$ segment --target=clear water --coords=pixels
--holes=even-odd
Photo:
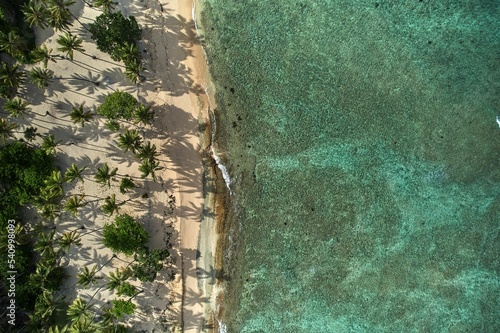
[[[429,1],[291,0],[205,0],[202,18],[210,67],[217,88],[219,141],[231,177],[234,223],[229,263],[225,310],[222,320],[231,332],[500,332],[500,129],[495,117],[500,114],[500,0]]]

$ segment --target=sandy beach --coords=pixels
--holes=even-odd
[[[209,103],[205,93],[206,65],[202,49],[196,34],[191,1],[158,1],[148,0],[141,2],[123,0],[115,8],[126,16],[133,15],[143,30],[139,46],[146,69],[144,73],[145,81],[137,85],[132,84],[123,76],[124,66],[98,50],[85,27],[103,12],[79,2],[70,9],[80,22],[74,21],[71,31],[84,40],[85,53],[75,52],[73,61],[62,59],[48,65],[55,79],[44,92],[29,84],[20,96],[30,103],[33,113],[29,120],[42,136],[51,133],[61,142],[55,161],[62,172],[74,163],[80,167],[87,166],[84,182],[65,184],[63,202],[72,195],[84,195],[89,204],[81,209],[75,218],[64,212],[55,221],[58,233],[84,226],[88,233],[82,237],[82,246],[70,250],[63,264],[69,276],[61,290],[69,302],[79,295],[91,296],[95,293],[96,308],[111,300],[113,296],[98,284],[87,289],[75,288],[76,276],[83,267],[97,265],[101,277],[125,265],[132,260],[122,255],[112,259],[112,252],[102,244],[99,228],[113,220],[102,213],[99,200],[115,193],[118,201],[128,201],[119,211],[136,217],[149,232],[151,248],[163,248],[171,241],[171,263],[161,271],[153,283],[132,282],[144,292],[134,299],[138,306],[136,313],[128,319],[128,325],[135,330],[171,332],[210,332],[211,313],[207,284],[215,282],[215,272],[197,268],[197,259],[202,258],[203,267],[211,267],[214,237],[213,198],[203,196],[203,169],[202,154],[210,145],[208,118]],[[123,152],[116,144],[118,133],[104,129],[104,119],[96,115],[91,123],[82,127],[72,124],[69,115],[72,106],[83,104],[94,113],[107,94],[117,90],[129,92],[141,103],[152,106],[155,112],[155,120],[151,126],[122,123],[122,128],[139,129],[144,141],[150,141],[158,147],[161,170],[156,173],[157,180],[140,178],[138,159],[129,152]],[[93,182],[93,175],[104,163],[117,168],[119,175],[130,175],[138,187],[130,193],[122,194],[118,191],[119,176],[112,183],[109,189]],[[37,44],[45,44],[56,52],[58,31],[37,29]],[[16,120],[20,125],[28,126],[28,120]],[[206,221],[200,238],[200,227],[205,216]],[[199,252],[199,242],[204,247],[204,253]],[[204,132],[200,139],[200,126],[204,126]],[[169,279],[170,272],[175,272],[175,278]]]

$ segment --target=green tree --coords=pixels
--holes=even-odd
[[[108,281],[106,284],[107,290],[108,288],[111,292],[112,291],[116,290],[125,283],[127,279],[129,279],[132,275],[132,271],[129,269],[120,270],[116,267],[115,272],[110,272],[108,277]]]
[[[81,238],[77,230],[72,230],[74,231],[69,231],[65,232],[59,237],[55,240],[60,247],[66,251],[69,251],[71,245],[81,246]]]
[[[134,218],[126,214],[116,216],[114,223],[105,225],[103,229],[103,243],[114,252],[123,253],[127,255],[131,255],[135,252],[142,250],[145,246],[148,240],[148,236],[147,232]]]
[[[140,53],[135,43],[127,43],[124,45],[120,46],[117,48],[117,52],[119,59],[121,59],[125,64],[133,60],[139,60],[140,58]]]
[[[118,212],[120,208],[124,203],[125,202],[119,203],[117,203],[116,200],[115,194],[111,194],[111,195],[104,199],[104,203],[102,206],[103,213],[110,216]]]
[[[113,11],[117,3],[112,0],[94,0],[93,3],[94,6],[103,9],[104,13],[109,13]]]
[[[52,82],[53,78],[53,71],[46,68],[35,67],[30,70],[29,75],[31,83],[43,90]]]
[[[120,12],[112,13],[108,12],[100,15],[96,18],[95,22],[89,25],[89,30],[91,33],[91,37],[96,43],[99,50],[111,55],[112,59],[116,61],[121,60],[120,48],[131,44],[135,44],[136,40],[141,39],[141,31],[133,15],[126,19]]]
[[[135,185],[133,181],[130,177],[125,177],[121,179],[119,190],[120,188],[120,193],[123,194],[127,193],[128,191],[129,190],[135,187]]]
[[[60,326],[55,325],[57,326],[50,326],[48,330],[48,333],[68,333],[68,329],[69,329],[68,325],[66,325],[61,328],[58,327]]]
[[[83,182],[84,181],[83,176],[83,172],[88,168],[85,166],[82,168],[78,168],[73,162],[71,166],[66,171],[64,176],[64,180],[69,183],[72,182],[77,179]]]
[[[134,123],[136,124],[141,123],[145,125],[151,125],[152,122],[154,118],[154,112],[150,106],[145,105],[141,104],[134,111]]]
[[[49,134],[49,135],[44,137],[42,142],[41,147],[46,153],[47,155],[51,155],[56,153],[57,146],[63,141],[61,140],[56,140],[53,134]]]
[[[161,169],[161,168],[158,161],[154,159],[143,159],[140,165],[139,166],[139,170],[142,174],[141,173],[141,178],[147,178],[150,174],[152,178],[155,182],[156,180],[156,171]]]
[[[134,255],[134,258],[137,263],[132,266],[132,269],[135,277],[141,281],[146,282],[151,282],[155,279],[157,274],[163,267],[167,258],[170,256],[168,249],[152,249],[154,250],[145,249],[144,251],[140,251]]]
[[[48,26],[48,22],[50,15],[50,13],[46,6],[43,2],[34,1],[30,1],[22,6],[22,10],[25,19],[28,23],[30,27],[35,26],[43,29]]]
[[[20,99],[21,98],[16,98],[12,99],[8,99],[4,105],[3,109],[7,112],[8,112],[11,117],[19,117],[23,118],[25,114],[29,112],[31,110],[29,107],[29,103]]]
[[[83,47],[82,46],[83,40],[74,35],[69,32],[65,32],[65,34],[58,37],[56,41],[59,46],[57,49],[58,51],[65,52],[69,60],[73,60],[74,52],[75,51],[83,52],[85,51]]]
[[[46,189],[50,192],[54,193],[58,196],[62,196],[63,192],[62,183],[63,181],[60,170],[55,170],[53,171],[52,171],[51,175],[44,180],[45,189]]]
[[[0,138],[5,146],[6,143],[8,138],[15,138],[14,134],[14,130],[18,127],[16,123],[8,123],[6,119],[0,118]]]
[[[70,212],[73,217],[77,215],[78,209],[83,207],[87,205],[87,204],[88,203],[83,200],[84,196],[82,195],[73,195],[65,202],[64,207],[66,211]]]
[[[141,72],[145,70],[145,68],[142,63],[142,61],[138,59],[130,59],[132,60],[127,60],[125,63],[125,77],[130,80],[131,83],[135,84],[139,83],[143,81],[143,76],[142,78]]]
[[[73,0],[47,0],[48,9],[50,16],[48,20],[49,25],[56,30],[67,30],[71,25],[72,15],[68,8],[70,6],[77,2]]]
[[[73,106],[71,111],[70,116],[74,124],[79,123],[80,123],[83,128],[85,123],[85,122],[89,122],[93,119],[93,114],[89,111],[84,110],[84,104],[81,104],[77,106]]]
[[[42,43],[42,45],[37,47],[33,50],[31,51],[32,57],[35,62],[39,62],[42,61],[44,65],[44,68],[47,68],[49,60],[55,63],[56,63],[56,59],[57,55],[52,54],[53,49],[48,49],[46,45]]]
[[[71,319],[72,324],[86,320],[91,319],[92,313],[91,309],[91,305],[79,297],[74,300],[72,304],[68,307],[67,314]]]
[[[136,305],[129,300],[127,301],[120,299],[116,299],[112,301],[113,307],[113,311],[115,314],[117,318],[121,318],[125,315],[132,315],[136,308]]]
[[[0,50],[8,53],[15,58],[22,56],[24,51],[27,50],[27,40],[16,32],[15,30],[12,30],[6,34],[2,33],[0,35]]]
[[[149,140],[138,149],[136,156],[137,157],[141,159],[149,159],[153,160],[157,158],[156,157],[160,155],[157,151],[156,145],[152,144]]]
[[[78,280],[78,284],[82,285],[85,288],[89,287],[88,286],[96,284],[101,277],[96,276],[97,272],[98,272],[97,267],[95,264],[92,269],[90,269],[86,266],[83,267],[82,272],[77,275]]]
[[[10,66],[6,63],[2,62],[0,68],[0,82],[4,85],[13,90],[8,93],[16,92],[20,85],[24,80],[24,72],[20,71],[19,65],[15,64],[12,66]]]
[[[97,113],[103,116],[109,120],[116,120],[123,119],[128,120],[132,119],[135,110],[138,104],[138,100],[129,93],[120,91],[116,91],[108,95],[105,99],[104,103],[100,105],[97,109]]]
[[[138,131],[139,130],[132,130],[126,129],[125,133],[119,135],[118,140],[118,146],[124,150],[126,152],[129,150],[133,152],[134,153],[140,148],[142,143],[142,139]]]
[[[110,182],[113,177],[117,175],[118,168],[116,168],[110,169],[107,163],[105,163],[102,167],[98,168],[95,176],[96,182],[102,185],[102,186],[107,185],[110,187]]]

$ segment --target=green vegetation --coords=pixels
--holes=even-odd
[[[17,210],[20,205],[24,205],[33,201],[34,197],[40,194],[40,188],[44,188],[44,182],[51,174],[55,170],[53,157],[46,154],[44,150],[32,148],[26,144],[21,142],[15,141],[10,144],[0,147],[0,159],[2,162],[0,165],[0,178],[1,190],[0,194],[1,198],[0,203],[2,209],[0,209],[1,222],[0,226],[2,229],[6,227],[7,220],[13,216],[2,216],[8,206],[13,206]]]
[[[103,243],[113,251],[117,253],[123,253],[127,255],[131,255],[137,252],[143,251],[148,241],[148,233],[132,216],[125,214],[119,215],[115,218],[115,222],[104,226],[103,231]]]
[[[95,22],[89,25],[89,30],[92,34],[91,38],[95,41],[99,50],[106,53],[110,54],[111,58],[116,61],[122,60],[126,57],[123,53],[123,47],[127,47],[132,44],[133,46],[137,40],[141,38],[141,31],[133,15],[126,18],[119,12],[114,13],[106,12],[96,18]]]
[[[166,249],[147,249],[144,251],[135,254],[135,260],[139,263],[133,265],[132,269],[135,277],[142,281],[146,282],[150,282],[154,281],[159,270],[160,270],[164,267],[165,261],[169,256],[169,251]]]
[[[23,8],[29,2],[25,0],[4,0],[0,2],[0,50],[8,53],[17,60],[22,63],[30,63],[31,61],[30,51],[35,48],[35,37],[31,25],[26,25],[25,22],[31,22],[26,16]]]
[[[126,301],[121,299],[117,299],[112,301],[113,306],[112,310],[116,317],[119,318],[123,317],[125,315],[130,315],[135,311],[136,307],[137,306],[130,301]]]
[[[121,119],[128,120],[132,119],[135,111],[139,104],[136,98],[129,93],[120,91],[116,91],[108,95],[103,103],[97,109],[97,113],[107,118],[107,122],[111,124],[116,121]]]
[[[24,86],[26,79],[44,91],[52,81],[63,79],[48,68],[49,64],[64,59],[73,60],[75,51],[84,52],[82,39],[74,32],[70,32],[71,22],[78,19],[71,14],[68,8],[77,2],[73,0],[0,0],[0,52],[8,53],[0,63],[0,96],[5,99],[3,109],[11,117],[28,119],[17,124],[8,119],[0,118],[0,228],[0,247],[4,252],[8,250],[9,234],[15,233],[16,257],[16,303],[19,319],[16,323],[21,332],[126,332],[127,328],[119,323],[120,318],[133,313],[137,306],[131,300],[141,292],[128,279],[137,278],[143,281],[153,281],[158,271],[162,269],[169,255],[167,250],[151,250],[147,248],[148,232],[130,215],[118,215],[110,225],[85,232],[85,223],[73,230],[59,224],[64,219],[77,219],[82,217],[78,210],[90,203],[99,201],[103,212],[108,215],[117,214],[121,206],[131,199],[117,200],[114,192],[105,198],[87,201],[85,193],[71,192],[67,196],[64,190],[83,191],[83,187],[74,187],[75,182],[82,181],[87,166],[80,167],[73,163],[68,169],[60,171],[54,165],[61,140],[56,140],[53,133],[39,132],[28,117],[35,115],[42,116],[39,111],[33,112],[29,103],[17,95],[18,91],[26,91],[29,86]],[[94,0],[94,4],[103,8],[104,13],[89,25],[92,36],[101,51],[109,53],[115,61],[124,61],[125,75],[133,84],[144,80],[140,73],[144,68],[136,42],[141,36],[141,31],[134,17],[125,18],[121,13],[112,13],[116,3],[112,0]],[[142,105],[129,93],[117,91],[110,94],[97,109],[97,114],[105,117],[107,128],[118,130],[123,120],[135,128],[128,128],[118,135],[118,146],[145,160],[142,172],[155,178],[154,173],[158,168],[156,147],[148,141],[143,147],[143,140],[134,124],[151,125],[155,114],[150,106]],[[67,276],[62,264],[63,258],[73,246],[81,246],[83,236],[99,230],[103,232],[102,242],[114,252],[134,256],[134,261],[107,276],[100,272],[116,255],[100,266],[84,266],[77,276],[79,288],[99,287],[90,299],[84,297],[66,301],[62,295],[56,294]],[[94,176],[95,181],[110,189],[115,176],[121,178],[118,190],[124,195],[136,186],[132,177],[117,175],[117,168],[111,168],[104,162]],[[34,42],[33,27],[43,28],[51,27],[58,32],[54,37],[58,49],[64,56],[56,54],[44,44],[37,47]],[[82,104],[73,106],[68,114],[73,124],[88,125],[96,115]],[[94,300],[101,288],[108,288],[119,296],[130,297],[126,300],[117,299],[107,306],[98,309]],[[5,297],[7,272],[12,269],[4,259],[0,264],[0,305],[5,309],[9,298]],[[35,207],[39,215],[28,224],[23,223],[19,211],[23,206]],[[40,64],[28,70],[22,64],[36,62]],[[97,83],[77,75],[65,79],[82,80]],[[47,116],[56,117],[45,110]],[[0,326],[6,322],[2,318]]]

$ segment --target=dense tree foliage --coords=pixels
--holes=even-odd
[[[117,91],[108,95],[103,103],[97,108],[97,112],[101,115],[105,117],[110,121],[122,119],[129,120],[133,118],[134,112],[138,105],[137,99],[127,92]]]
[[[141,30],[138,25],[136,19],[132,16],[126,18],[119,12],[114,13],[106,12],[97,17],[94,23],[89,24],[89,30],[92,34],[91,38],[95,41],[99,50],[106,53],[110,54],[113,60],[117,61],[123,59],[123,48],[134,44],[141,36]]]
[[[22,142],[15,141],[5,146],[0,147],[0,178],[0,211],[1,221],[0,227],[5,228],[8,219],[13,215],[3,215],[9,206],[15,207],[15,211],[19,205],[23,205],[29,202],[40,193],[40,188],[44,187],[44,182],[51,174],[54,169],[54,161],[53,156],[47,155],[43,150],[32,148]]]
[[[150,250],[148,249],[136,254],[135,258],[138,263],[132,266],[133,272],[135,277],[140,280],[146,282],[151,282],[155,279],[158,272],[164,267],[165,261],[169,256],[169,251],[166,249],[156,249]]]
[[[113,251],[116,252],[131,255],[144,249],[148,240],[148,233],[134,218],[126,214],[119,215],[115,218],[115,222],[104,226],[103,231],[103,243]]]
[[[31,62],[30,50],[35,49],[35,37],[33,31],[30,26],[26,25],[26,19],[22,9],[29,1],[25,0],[0,0],[0,49],[3,51],[8,53],[21,62],[26,63]]]
[[[19,310],[28,311],[33,310],[35,305],[33,301],[41,294],[41,287],[50,288],[59,284],[62,277],[62,269],[53,262],[46,265],[35,264],[33,260],[34,253],[27,233],[20,222],[18,212],[20,206],[33,201],[44,185],[44,181],[49,177],[55,168],[53,157],[46,154],[43,150],[33,148],[22,142],[15,141],[10,144],[0,147],[0,196],[0,238],[5,240],[8,235],[8,220],[16,220],[15,269],[9,268],[7,260],[0,260],[0,304],[3,309],[9,299],[5,294],[8,289],[5,284],[8,276],[7,271],[17,270],[16,283],[16,306]],[[2,241],[0,245],[6,246],[8,242]],[[47,246],[44,253],[51,253]],[[43,249],[41,242],[38,248]],[[2,320],[7,317],[3,316]]]

